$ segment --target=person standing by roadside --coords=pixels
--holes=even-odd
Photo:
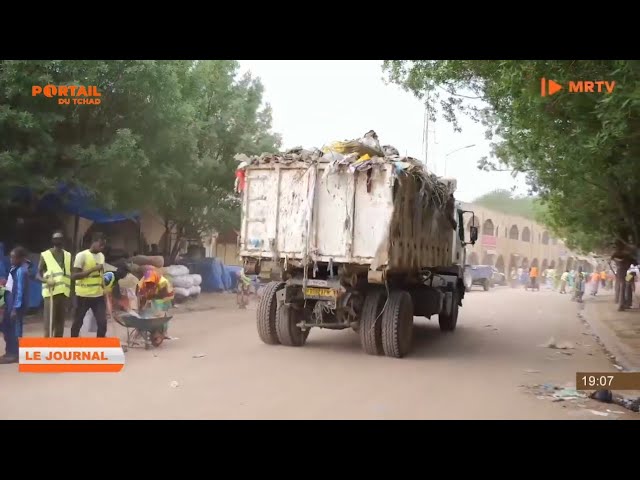
[[[632,308],[633,301],[633,297],[635,292],[635,283],[637,275],[639,270],[637,266],[631,265],[626,274],[625,279],[625,283],[623,286],[623,308]]]
[[[519,278],[521,285],[525,287],[525,291],[527,289],[527,285],[529,280],[529,269],[521,268],[519,274]]]
[[[28,307],[29,271],[30,262],[28,261],[26,250],[22,247],[17,246],[11,252],[10,257],[11,265],[5,289],[5,303],[4,316],[2,324],[2,329],[6,346],[4,356],[0,357],[0,364],[5,364],[18,363],[19,359],[19,338],[22,337],[24,316]]]
[[[512,267],[510,274],[510,282],[511,288],[515,288],[517,287],[518,279],[518,274],[516,269],[514,268],[516,267]]]
[[[106,305],[103,286],[104,282],[102,275],[105,259],[102,252],[106,243],[102,235],[97,233],[92,238],[92,242],[89,249],[79,252],[76,256],[71,277],[76,282],[75,289],[77,303],[73,323],[71,329],[71,337],[78,337],[87,311],[91,309],[97,324],[97,337],[105,337],[107,328]]]
[[[539,290],[538,279],[538,268],[534,266],[530,268],[529,272],[530,286],[532,290]]]
[[[592,289],[591,293],[592,297],[597,295],[600,282],[600,274],[596,271],[594,271],[591,275],[591,284]]]
[[[569,271],[567,269],[562,275],[560,279],[560,288],[559,292],[562,294],[566,294],[566,287],[569,275]]]
[[[578,271],[575,275],[574,282],[574,295],[573,299],[579,303],[583,303],[583,296],[585,289],[585,277],[582,271],[582,267],[579,267]]]
[[[54,337],[63,337],[67,304],[70,293],[71,259],[71,254],[62,248],[64,238],[62,233],[58,231],[52,234],[52,248],[41,253],[40,260],[38,267],[37,279],[42,282],[42,293],[44,300],[44,336],[49,337],[51,332]]]

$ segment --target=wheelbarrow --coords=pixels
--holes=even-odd
[[[168,315],[151,317],[142,317],[127,313],[118,313],[114,312],[113,318],[119,324],[127,329],[127,343],[123,346],[123,350],[126,351],[131,348],[140,346],[138,341],[142,340],[145,350],[149,350],[153,347],[157,347],[163,342],[164,338],[163,330],[166,325],[173,317]]]

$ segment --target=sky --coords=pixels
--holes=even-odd
[[[265,88],[264,99],[273,108],[273,130],[283,135],[283,147],[320,147],[333,141],[358,138],[370,130],[375,130],[382,145],[394,145],[400,152],[424,161],[424,104],[412,94],[404,91],[398,86],[384,83],[382,61],[360,60],[302,60],[245,60],[240,61],[242,72],[248,71],[260,78]],[[513,179],[509,172],[483,172],[477,169],[477,161],[490,153],[489,141],[485,139],[483,127],[466,118],[461,121],[462,133],[455,132],[449,123],[440,118],[435,122],[430,122],[427,167],[438,175],[445,176],[456,178],[458,183],[456,199],[469,202],[483,194],[499,188],[510,189],[515,186],[518,194],[526,193],[524,179]]]

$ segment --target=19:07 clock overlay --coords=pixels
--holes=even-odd
[[[576,390],[598,390],[602,389],[621,390],[640,390],[640,372],[576,372]]]

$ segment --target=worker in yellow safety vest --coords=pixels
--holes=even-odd
[[[97,337],[105,337],[107,328],[107,308],[105,296],[103,273],[105,260],[102,252],[106,242],[101,234],[95,233],[90,248],[79,252],[75,257],[71,279],[75,280],[75,291],[77,303],[73,323],[71,329],[71,337],[78,337],[87,311],[91,309],[96,320],[97,326]]]
[[[71,260],[71,253],[63,249],[64,235],[58,231],[53,233],[51,240],[53,247],[41,253],[38,269],[37,279],[42,282],[42,295],[44,299],[44,336],[49,337],[51,332],[54,337],[63,337],[64,331],[65,318],[70,290]]]

